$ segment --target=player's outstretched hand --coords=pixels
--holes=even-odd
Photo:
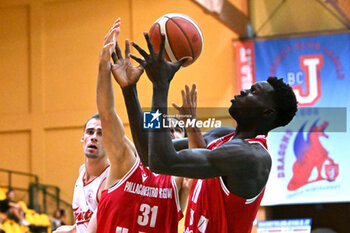
[[[145,69],[147,74],[153,85],[160,86],[168,86],[175,74],[179,69],[189,58],[184,58],[179,61],[175,63],[167,62],[164,57],[165,36],[163,34],[161,37],[161,41],[159,53],[155,52],[151,41],[147,32],[144,33],[150,55],[139,46],[136,43],[132,42],[132,44],[138,52],[142,55],[143,59],[130,54],[131,58],[132,58],[140,64]]]
[[[112,73],[114,78],[120,86],[122,89],[132,85],[136,84],[142,74],[144,70],[142,66],[141,65],[137,66],[133,66],[130,61],[130,44],[129,40],[125,40],[125,58],[123,58],[121,51],[117,42],[116,41],[115,50],[112,54],[112,58],[114,63],[114,65],[112,65]]]
[[[180,106],[172,102],[173,107],[178,110],[180,117],[180,119],[185,121],[188,119],[193,120],[191,119],[196,119],[197,98],[197,93],[196,84],[193,84],[191,90],[190,89],[188,85],[185,85],[185,90],[181,90],[182,98],[182,106]]]
[[[115,44],[116,42],[116,38],[118,35],[120,31],[120,18],[118,18],[114,23],[113,25],[107,34],[104,39],[103,47],[100,54],[100,59],[99,63],[104,69],[107,64],[108,67],[106,68],[110,68],[110,58],[114,49]]]

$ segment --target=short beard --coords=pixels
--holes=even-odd
[[[95,159],[99,157],[98,154],[85,154],[86,157],[90,159]]]

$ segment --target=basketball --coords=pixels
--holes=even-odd
[[[167,61],[176,62],[180,60],[184,57],[192,57],[192,61],[188,61],[183,64],[184,68],[185,67],[191,64],[198,58],[201,53],[203,46],[203,38],[202,33],[199,27],[195,21],[189,17],[183,14],[175,13],[170,13],[172,14],[167,14],[159,18],[151,27],[149,31],[149,35],[154,47],[155,52],[159,52],[161,40],[161,34],[165,34],[165,49],[164,54]]]

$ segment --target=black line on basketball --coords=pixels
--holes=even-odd
[[[172,49],[172,45],[170,42],[168,43],[171,50],[176,60],[178,60],[178,58],[174,52],[173,47]],[[165,23],[165,24],[166,35],[168,40],[169,42],[168,31],[167,24],[169,21],[168,19]],[[171,61],[169,56],[168,54],[169,60],[170,61]],[[171,18],[165,17],[169,19]]]
[[[188,42],[189,45],[191,50],[192,58],[194,58],[194,52],[192,47],[192,43],[191,45],[190,40],[187,35],[177,23],[176,21],[171,18],[167,17],[170,20],[175,23],[176,26],[181,30],[185,37]],[[185,20],[190,23],[192,24],[192,22],[191,22],[186,19],[179,17],[178,18]],[[179,59],[177,58],[176,58],[177,60]]]

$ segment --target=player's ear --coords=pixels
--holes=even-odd
[[[84,138],[82,136],[81,141],[82,142],[84,142]]]
[[[270,107],[269,108],[265,108],[263,111],[263,117],[265,118],[269,118],[274,117],[277,113],[277,112],[274,108]]]

